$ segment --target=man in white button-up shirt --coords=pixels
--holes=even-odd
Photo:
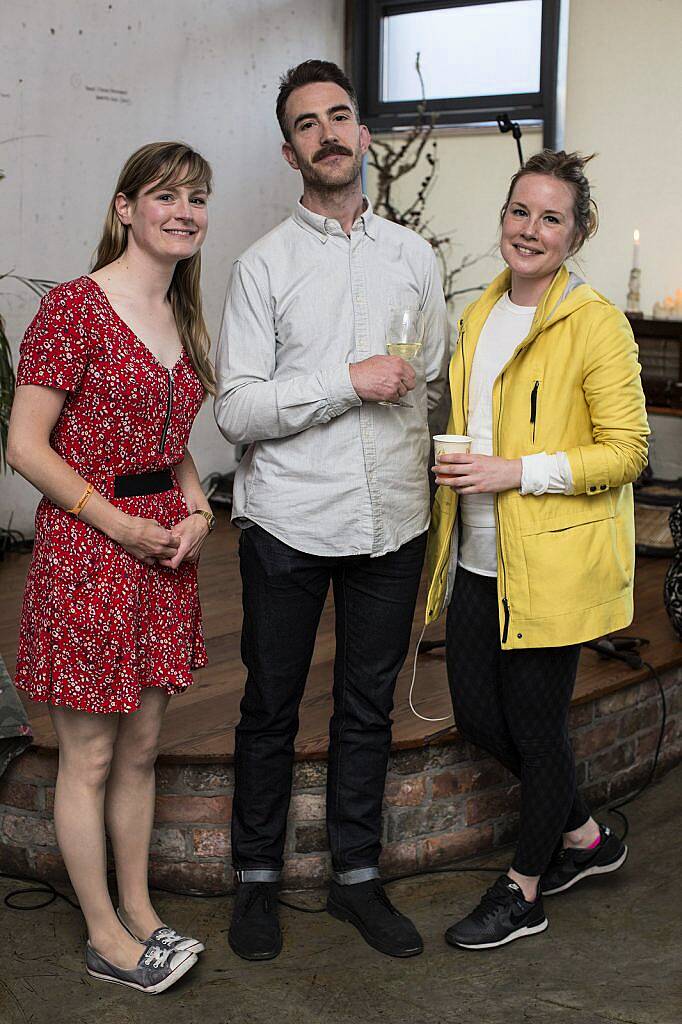
[[[284,136],[283,156],[303,178],[303,195],[292,215],[234,262],[217,359],[216,421],[229,442],[249,444],[235,479],[233,519],[242,529],[240,548],[244,611],[242,653],[248,674],[236,739],[232,854],[240,883],[230,933],[231,948],[249,960],[275,957],[282,947],[274,894],[281,870],[299,706],[311,660],[317,627],[330,583],[334,587],[337,641],[328,770],[327,821],[334,873],[328,906],[331,913],[355,924],[369,943],[393,956],[420,953],[422,942],[413,924],[390,905],[379,881],[381,806],[391,738],[391,714],[395,681],[407,653],[429,518],[428,470],[430,446],[427,416],[444,391],[447,354],[447,315],[435,258],[430,246],[414,232],[376,216],[361,189],[360,167],[371,138],[359,121],[356,96],[342,70],[327,62],[309,60],[283,77],[276,110]],[[412,365],[386,353],[386,330],[390,308],[420,307],[425,319],[424,347]],[[380,407],[381,400],[397,402],[409,393],[409,406]]]

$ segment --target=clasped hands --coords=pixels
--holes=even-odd
[[[126,515],[117,536],[113,537],[130,555],[149,565],[156,563],[171,569],[177,569],[181,563],[197,561],[203,544],[209,532],[208,525],[203,516],[191,514],[168,530],[154,520]]]
[[[437,465],[432,467],[436,481],[440,485],[452,487],[458,494],[495,493],[519,488],[521,484],[522,468],[522,459],[507,459],[497,456],[467,453],[444,453],[438,456]]]

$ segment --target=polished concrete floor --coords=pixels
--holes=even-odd
[[[424,955],[407,961],[391,960],[368,948],[351,927],[322,914],[311,916],[284,909],[285,951],[277,960],[259,966],[241,961],[230,952],[225,941],[231,899],[194,900],[161,895],[157,902],[163,918],[180,930],[201,936],[208,946],[198,965],[170,991],[154,998],[90,979],[82,969],[84,932],[79,914],[62,902],[33,913],[3,909],[0,919],[0,1023],[5,1024],[300,1024],[574,1024],[677,1024],[682,1018],[680,958],[680,862],[682,810],[682,765],[638,799],[629,809],[631,857],[618,875],[587,881],[569,893],[546,900],[549,930],[498,950],[480,953],[452,950],[441,939],[446,926],[469,909],[479,892],[495,875],[482,873],[437,875],[391,885],[391,898],[417,922],[426,943]],[[14,886],[0,879],[0,897]],[[504,864],[504,854],[499,854],[490,863]],[[305,896],[308,903],[323,896]]]

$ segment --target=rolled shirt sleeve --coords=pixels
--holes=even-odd
[[[541,495],[547,493],[561,493],[569,495],[573,493],[573,481],[569,461],[565,452],[558,452],[551,454],[542,452],[522,457],[522,477],[520,491],[521,495]]]

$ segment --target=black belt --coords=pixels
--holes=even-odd
[[[114,477],[114,498],[149,495],[160,493],[173,489],[173,477],[170,469],[166,469],[137,474],[121,475]]]

